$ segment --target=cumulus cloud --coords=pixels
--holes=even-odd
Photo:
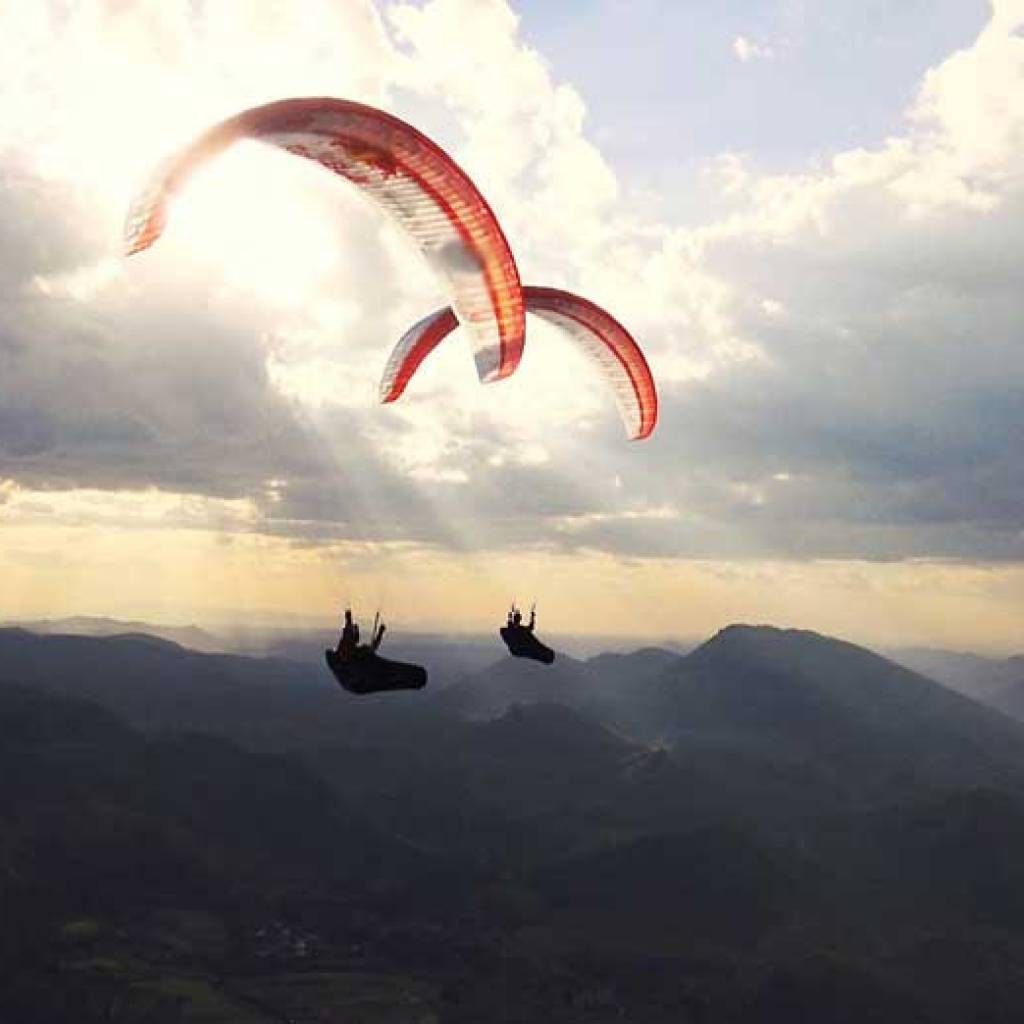
[[[1002,0],[978,40],[926,74],[899,135],[795,173],[769,175],[736,154],[715,161],[721,203],[707,224],[679,226],[633,216],[619,181],[585,131],[585,103],[521,38],[515,14],[503,0],[435,0],[422,4],[311,4],[297,20],[290,5],[158,3],[21,6],[0,13],[5,80],[0,86],[0,254],[0,476],[23,490],[146,489],[247,504],[235,527],[318,541],[344,537],[485,550],[515,544],[677,557],[1021,558],[1024,474],[1015,455],[1024,440],[1022,313],[1024,50],[1022,5]],[[507,229],[525,281],[571,287],[612,308],[643,342],[661,386],[662,422],[650,442],[624,443],[610,396],[556,333],[531,322],[524,366],[511,380],[479,389],[465,342],[457,335],[427,362],[403,402],[383,410],[373,404],[377,377],[395,337],[445,298],[404,239],[337,183],[279,155],[229,154],[183,197],[167,237],[140,262],[121,264],[112,254],[126,197],[159,153],[221,115],[270,98],[323,92],[385,104],[435,134],[479,182]],[[733,50],[743,62],[772,52],[742,35]],[[108,54],[118,54],[112,74],[98,73]]]
[[[775,56],[773,47],[755,42],[745,35],[738,35],[734,38],[732,46],[733,53],[740,62],[747,63],[759,59],[769,59]]]
[[[269,481],[287,481],[296,494],[333,472],[332,461],[301,401],[288,391],[302,365],[345,345],[356,360],[399,296],[393,243],[372,215],[316,178],[258,156],[254,167],[236,160],[233,195],[197,181],[197,201],[175,212],[186,231],[171,231],[157,258],[124,264],[117,258],[117,224],[141,167],[160,158],[171,139],[223,112],[276,94],[329,92],[377,98],[389,52],[374,9],[365,3],[308,5],[309,20],[295,19],[287,5],[170,4],[86,5],[67,12],[58,4],[3,10],[0,29],[12,57],[0,94],[0,116],[7,130],[0,170],[0,476],[29,489],[105,488],[112,491],[154,489],[228,499],[251,498],[272,520],[279,505]],[[346,395],[360,380],[368,393],[376,373],[329,364]],[[357,408],[338,427],[364,448]],[[294,47],[294,62],[264,60],[285,37]],[[321,254],[338,254],[338,236],[346,236],[358,257],[340,263]],[[356,518],[351,500],[332,505],[340,529]],[[363,454],[374,480],[393,474],[383,460]],[[275,234],[283,254],[277,267],[266,236]],[[252,179],[267,186],[265,209],[253,209],[261,197]],[[162,110],[159,123],[139,101],[140,96]],[[340,313],[338,294],[360,297]],[[27,41],[33,60],[19,60],[16,50]],[[290,220],[305,226],[305,234],[288,234]],[[161,102],[172,83],[178,86],[174,102]],[[281,79],[267,85],[271,63]]]
[[[1024,551],[1019,525],[1024,509],[1024,479],[1017,458],[1024,416],[1021,292],[1021,133],[1024,128],[1024,44],[1006,30],[1013,23],[1004,8],[973,44],[928,73],[914,105],[908,133],[874,150],[838,154],[826,172],[746,180],[743,202],[730,219],[692,233],[705,268],[733,289],[729,307],[736,332],[757,344],[766,358],[722,368],[687,394],[687,420],[699,424],[698,433],[678,433],[684,454],[710,462],[760,497],[749,509],[752,534],[795,551],[897,557],[915,554],[1019,558]]]

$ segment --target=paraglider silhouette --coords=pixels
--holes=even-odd
[[[325,649],[325,660],[340,686],[348,692],[359,694],[422,689],[427,683],[427,671],[421,666],[382,658],[377,652],[382,642],[386,628],[377,612],[370,644],[359,644],[359,626],[353,619],[351,609],[346,608],[342,632],[336,649]]]
[[[521,612],[513,602],[507,617],[506,625],[498,631],[512,656],[530,659],[548,665],[555,660],[555,652],[545,645],[536,637],[534,632],[536,621],[535,606],[531,607],[529,623],[523,625]]]
[[[316,163],[354,184],[401,225],[447,287],[451,305],[421,320],[402,336],[387,363],[379,389],[382,404],[398,400],[424,359],[458,326],[466,328],[480,381],[487,383],[514,374],[523,355],[526,310],[564,329],[610,382],[627,434],[632,439],[648,438],[656,425],[658,410],[657,390],[647,360],[633,337],[611,314],[586,298],[559,289],[522,285],[511,249],[497,218],[472,180],[441,147],[408,123],[373,107],[335,97],[285,99],[246,110],[213,126],[162,165],[152,181],[132,202],[124,226],[124,250],[128,256],[152,247],[166,229],[172,199],[204,165],[241,139],[264,142]],[[428,678],[424,667],[384,659],[377,654],[386,627],[376,622],[370,644],[360,644],[358,627],[348,609],[338,647],[325,651],[326,662],[342,688],[357,694],[424,687]],[[500,633],[511,654],[551,665],[556,655],[534,635],[535,613],[525,626],[515,605]]]

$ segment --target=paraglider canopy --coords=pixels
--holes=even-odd
[[[595,367],[611,388],[627,435],[633,441],[649,437],[656,425],[658,413],[657,389],[647,360],[634,338],[609,312],[587,299],[559,289],[527,285],[522,291],[526,311],[561,328]],[[451,308],[444,308],[420,320],[399,339],[388,361],[380,386],[380,398],[383,403],[395,402],[401,396],[421,364],[438,345],[459,326],[459,320]]]
[[[524,332],[523,296],[515,260],[496,217],[473,181],[443,149],[411,125],[381,110],[337,97],[292,98],[249,109],[213,126],[163,164],[151,182],[132,202],[125,223],[124,251],[128,256],[153,246],[165,230],[171,202],[197,171],[237,141],[249,139],[271,145],[316,163],[352,183],[403,228],[447,287],[452,307],[470,339],[480,379],[486,383],[513,374],[521,358]]]

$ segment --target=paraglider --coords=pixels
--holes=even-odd
[[[564,329],[596,366],[612,388],[629,439],[638,440],[648,437],[656,426],[658,409],[657,391],[648,363],[637,343],[623,326],[608,312],[589,300],[559,289],[526,285],[522,290],[526,310]],[[460,323],[452,309],[446,307],[421,320],[401,337],[390,357],[381,382],[380,397],[383,403],[393,402],[400,397],[421,363]]]
[[[422,666],[381,658],[378,653],[387,627],[376,615],[370,644],[359,644],[359,626],[353,619],[351,609],[345,609],[342,633],[336,648],[325,650],[325,660],[340,686],[348,692],[359,694],[421,689],[427,684],[427,672]]]
[[[149,185],[132,202],[125,223],[124,246],[127,256],[152,247],[166,229],[172,199],[204,165],[239,140],[254,139],[313,161],[353,183],[403,227],[449,290],[450,306],[420,321],[401,338],[388,362],[380,386],[381,401],[389,404],[401,396],[423,359],[460,324],[467,330],[480,380],[485,383],[505,378],[516,371],[523,352],[526,310],[564,328],[610,382],[630,439],[643,439],[653,431],[657,417],[657,394],[647,361],[634,339],[612,315],[587,299],[559,289],[522,286],[510,246],[491,208],[467,174],[435,143],[408,123],[373,107],[338,98],[316,97],[283,100],[248,109],[211,127],[164,164]]]
[[[437,273],[446,281],[453,309],[470,337],[479,377],[485,383],[513,374],[521,358],[524,333],[523,297],[515,260],[496,217],[471,179],[442,149],[414,127],[389,114],[369,106],[337,98],[299,98],[280,101],[246,110],[212,127],[163,165],[152,182],[132,202],[125,223],[124,247],[127,256],[147,249],[165,232],[171,200],[201,167],[240,139],[258,140],[314,161],[355,184],[404,228]]]
[[[260,141],[315,162],[359,187],[403,228],[447,286],[451,305],[421,320],[400,339],[385,368],[380,387],[381,402],[391,403],[400,397],[423,360],[460,324],[467,330],[480,380],[485,383],[505,378],[517,370],[523,351],[527,310],[565,329],[611,384],[628,434],[633,440],[650,436],[657,419],[657,393],[648,363],[634,339],[612,315],[587,299],[555,288],[523,287],[509,244],[491,208],[470,178],[440,147],[408,123],[373,107],[335,97],[286,99],[252,108],[214,125],[163,164],[151,183],[131,202],[124,226],[124,249],[127,256],[149,249],[165,231],[173,198],[203,166],[239,140]],[[348,609],[338,647],[324,651],[326,662],[342,688],[357,694],[424,687],[428,678],[424,668],[379,657],[385,626],[376,622],[370,644],[360,644],[358,627]],[[555,654],[534,636],[535,613],[526,626],[515,606],[500,633],[512,655],[551,664]]]
[[[551,664],[555,659],[554,651],[545,645],[536,637],[534,632],[536,623],[535,606],[531,608],[530,618],[527,624],[523,625],[521,612],[513,602],[508,614],[506,625],[498,631],[512,656],[531,659],[547,665]]]

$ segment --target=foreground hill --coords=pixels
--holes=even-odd
[[[103,874],[120,887],[160,864],[176,865],[168,885],[246,893],[246,878],[269,859],[293,871],[303,864],[325,878],[348,878],[365,870],[407,870],[413,852],[372,829],[296,758],[284,755],[253,754],[217,737],[184,734],[147,738],[92,703],[46,695],[18,685],[0,683],[0,791],[9,879],[30,877],[38,872],[40,850],[62,862],[59,874],[69,892],[77,888],[74,872],[102,865]],[[104,897],[95,885],[80,885],[77,898],[87,903]],[[99,843],[95,859],[81,840],[86,833]],[[32,831],[37,825],[56,829],[44,839]],[[127,843],[148,835],[141,849]],[[112,855],[122,838],[127,845]],[[136,870],[123,871],[129,861]]]
[[[0,1018],[25,1024],[317,1020],[622,1022],[918,1021],[927,1024],[1024,1020],[1024,806],[1020,797],[1024,746],[1017,723],[861,648],[811,633],[742,626],[725,629],[687,657],[658,649],[558,664],[559,675],[506,659],[445,692],[360,701],[341,692],[324,674],[282,661],[199,655],[153,637],[67,638],[0,630],[0,665],[19,685],[0,686]]]
[[[333,925],[319,909],[343,897],[354,905],[375,886],[405,887],[435,868],[422,855],[367,823],[294,757],[252,754],[212,737],[145,738],[95,705],[0,682],[0,1019],[21,1021],[178,1020],[177,1006],[184,1006],[171,983],[153,984],[162,975],[191,974],[191,992],[200,991],[208,963],[243,965],[272,947],[265,929],[282,916],[320,931]],[[225,1005],[223,1020],[245,1020],[244,1005],[211,993],[210,1000]]]

